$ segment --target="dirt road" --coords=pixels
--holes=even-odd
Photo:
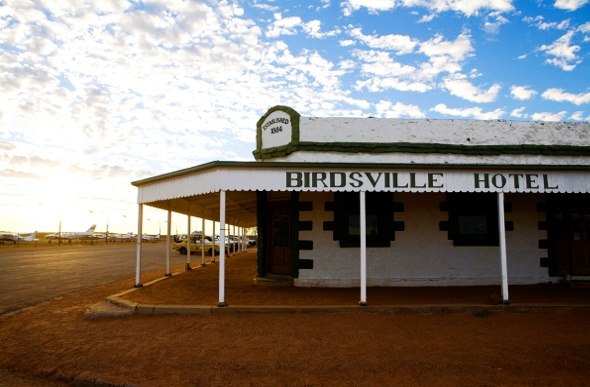
[[[132,243],[112,243],[108,245],[75,244],[56,246],[41,245],[37,247],[22,246],[17,248],[10,246],[3,246],[0,250],[0,314],[7,313],[77,291],[109,282],[133,277],[136,269],[136,245]],[[142,271],[148,272],[165,267],[166,243],[143,243]],[[171,264],[180,264],[187,259],[174,252],[171,256]]]
[[[170,386],[233,386],[264,385],[297,386],[469,385],[576,386],[588,385],[590,380],[590,314],[496,314],[475,316],[468,314],[407,315],[357,314],[259,314],[192,316],[133,316],[124,318],[89,320],[84,318],[85,309],[108,296],[133,287],[133,280],[129,279],[69,295],[3,319],[0,323],[0,369],[42,378],[43,385],[57,385],[75,380],[89,383],[97,379],[105,385]],[[144,282],[165,274],[161,271],[145,277]],[[26,383],[34,387],[39,379],[29,379]],[[411,292],[407,292],[405,302],[411,302]]]

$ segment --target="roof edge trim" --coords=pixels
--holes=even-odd
[[[558,156],[590,156],[590,146],[566,145],[544,145],[530,144],[508,145],[469,145],[434,143],[409,143],[405,142],[387,143],[341,142],[324,143],[320,142],[298,142],[279,147],[264,149],[259,149],[254,152],[255,159],[267,159],[287,156],[292,153],[298,151],[321,152],[354,153],[412,153],[423,154],[427,153],[442,154],[487,155],[535,155]]]

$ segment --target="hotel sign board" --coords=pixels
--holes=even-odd
[[[544,172],[466,172],[422,171],[418,172],[374,171],[332,171],[328,172],[318,171],[287,171],[284,178],[286,190],[300,189],[305,190],[368,191],[412,191],[435,192],[445,191],[494,192],[560,192],[560,185],[572,185],[565,182],[563,174],[555,174]]]

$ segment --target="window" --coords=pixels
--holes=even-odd
[[[496,194],[492,193],[448,193],[447,198],[449,214],[449,222],[448,235],[450,240],[453,240],[455,246],[499,246],[499,240],[497,202]]]
[[[394,239],[393,204],[393,194],[389,192],[368,192],[366,195],[366,237],[367,247],[390,247],[390,241]],[[339,241],[341,247],[360,247],[360,194],[357,192],[336,192],[334,195],[334,239]]]

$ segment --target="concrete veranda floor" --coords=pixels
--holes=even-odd
[[[261,286],[254,283],[256,272],[256,249],[226,257],[225,278],[225,301],[230,306],[356,306],[360,299],[360,288],[314,288]],[[210,256],[205,258],[206,265],[201,267],[201,256],[191,256],[191,270],[177,267],[172,276],[146,285],[119,297],[130,302],[147,305],[188,305],[217,306],[219,299],[219,262],[210,262]],[[497,304],[501,297],[501,287],[494,286],[444,287],[367,287],[367,302],[369,306],[467,305],[486,306]],[[540,305],[590,307],[590,287],[574,287],[566,283],[522,286],[509,285],[509,299],[512,307]]]

